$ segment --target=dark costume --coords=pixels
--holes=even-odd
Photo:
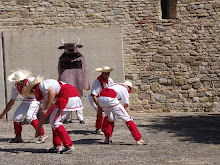
[[[65,82],[75,87],[79,92],[82,97],[82,93],[83,89],[90,89],[89,82],[88,73],[86,65],[84,56],[80,54],[77,50],[77,48],[80,48],[84,46],[80,45],[79,45],[75,43],[64,43],[64,46],[60,46],[59,49],[64,49],[65,51],[61,56],[59,59],[58,68],[59,78],[57,79]]]
[[[87,69],[85,61],[84,56],[79,53],[68,54],[64,52],[59,59],[58,68],[59,76],[59,80],[63,81],[73,86],[78,89],[79,93],[80,92],[84,89],[89,89],[89,81]]]

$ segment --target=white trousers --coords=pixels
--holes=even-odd
[[[133,121],[132,117],[129,115],[125,109],[120,103],[117,98],[104,97],[102,96],[98,98],[98,102],[100,106],[108,116],[108,120],[114,122],[116,120],[116,116],[117,117],[121,119],[126,123],[127,121],[131,121],[131,120]]]
[[[76,111],[77,116],[80,121],[84,120],[83,119],[83,107],[82,102],[80,98],[81,97],[70,97],[69,99],[68,97],[68,102],[66,106],[63,111],[65,111],[63,112],[67,111],[71,112],[66,114],[68,115],[66,117],[67,121],[70,121],[72,118],[72,111]]]
[[[77,119],[81,121],[84,119],[83,114],[83,110],[78,110],[76,111]],[[70,112],[67,116],[67,118],[66,116],[67,121],[71,121],[72,120],[72,116],[73,114],[72,113],[74,112]]]
[[[59,111],[59,108],[55,108],[54,110],[50,115],[49,121],[52,128],[54,130],[57,128],[61,125],[63,125],[63,121],[66,119],[69,114],[71,114],[72,111]]]
[[[98,107],[94,101],[90,102],[91,106],[95,109],[96,112],[98,112]],[[107,116],[103,110],[102,115],[103,117]]]
[[[13,116],[13,121],[16,122],[22,122],[24,118],[23,118],[26,114],[26,120],[30,123],[34,120],[38,119],[37,118],[37,114],[39,110],[39,104],[41,104],[37,101],[33,101],[27,102],[22,101],[22,102],[18,107],[15,112]]]

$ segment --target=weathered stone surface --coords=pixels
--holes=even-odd
[[[219,43],[220,45],[219,30],[220,25],[219,16],[220,2],[217,0],[179,0],[175,8],[177,12],[171,14],[175,14],[177,19],[162,19],[161,14],[161,5],[159,0],[117,0],[88,1],[84,0],[77,1],[49,0],[40,1],[34,0],[2,0],[0,3],[0,28],[2,31],[9,30],[13,31],[22,30],[32,30],[34,35],[35,29],[54,29],[99,27],[107,29],[118,25],[122,30],[122,35],[117,36],[122,39],[122,43],[112,43],[112,39],[106,39],[107,45],[119,44],[123,45],[123,50],[120,55],[124,61],[123,71],[126,75],[120,75],[127,79],[132,80],[139,89],[138,93],[135,97],[131,97],[131,100],[138,100],[138,105],[145,105],[145,100],[149,100],[149,105],[143,107],[157,111],[157,106],[151,107],[151,104],[160,104],[161,99],[160,95],[168,94],[163,101],[171,104],[170,111],[183,106],[177,102],[185,101],[186,109],[192,111],[198,111],[199,107],[204,107],[205,102],[198,102],[197,97],[204,97],[205,91],[214,91],[213,100],[208,101],[219,100],[219,91],[220,85],[219,81],[220,71]],[[100,57],[103,65],[108,65],[112,59],[106,58],[103,53]],[[90,46],[98,46],[99,39],[92,42]],[[178,96],[178,101],[173,98],[172,94],[167,92],[168,90],[172,91],[173,95]],[[106,48],[110,53],[115,54],[115,50]],[[161,104],[160,106],[158,111],[166,111]],[[100,33],[100,40],[104,37]],[[96,55],[88,53],[90,57]],[[192,88],[196,91],[187,91]],[[57,45],[54,42],[51,46]],[[14,51],[18,51],[15,46]],[[117,67],[115,72],[119,71]],[[92,32],[89,36],[93,36]],[[3,44],[8,45],[8,43]]]

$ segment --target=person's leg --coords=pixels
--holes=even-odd
[[[37,114],[39,110],[40,103],[36,101],[32,101],[34,102],[29,103],[29,105],[27,113],[26,119],[34,128],[36,130],[39,123],[38,119],[37,118]],[[37,144],[44,143],[48,138],[47,134],[46,136],[44,130],[44,129],[45,128],[41,127],[41,137],[40,135],[37,142],[36,142]]]
[[[103,121],[104,117],[105,114],[103,110],[99,107],[97,113],[96,119],[96,123],[95,127],[96,125],[96,129],[95,133],[101,135],[103,135],[104,134],[102,129],[103,125]]]
[[[51,114],[49,120],[50,124],[52,128],[53,147],[52,147],[47,151],[51,152],[55,152],[59,153],[62,149],[62,142],[59,136],[59,133],[57,129],[53,128],[54,120],[56,116],[59,109],[60,108],[55,108],[53,112]]]
[[[82,124],[86,124],[85,123],[83,115],[83,109],[79,110],[77,110],[76,113],[77,117],[80,122],[78,123]],[[79,93],[79,96],[80,98],[83,97],[83,89],[77,89]]]
[[[102,127],[103,127],[104,112],[101,110],[103,113],[98,113],[98,107],[95,102],[91,99],[91,97],[89,97],[90,99],[89,100],[91,105],[94,109],[96,112],[96,121],[95,125],[96,129],[94,132],[96,134],[103,135]]]
[[[105,123],[104,128],[105,139],[104,143],[110,144],[108,143],[111,142],[110,138],[111,138],[114,128],[114,123],[116,119],[114,114],[112,112],[112,108],[107,108],[110,107],[114,107],[112,106],[117,105],[118,100],[116,99],[111,98],[107,97],[99,97],[98,101],[100,106],[105,113],[105,114],[108,118],[108,121],[106,117],[105,119]]]
[[[113,113],[118,117],[123,120],[126,124],[133,137],[136,141],[140,141],[141,139],[141,135],[134,122],[133,121],[132,117],[130,115],[129,116],[127,112],[121,104],[118,105],[113,108]]]
[[[103,121],[102,128],[103,132],[105,132],[108,122],[108,116],[105,116]]]
[[[66,123],[72,123],[72,112],[68,114],[66,118],[63,122]]]
[[[83,109],[79,109],[81,110],[77,110],[76,113],[78,118],[80,122],[78,123],[82,124],[86,124],[85,123],[83,115]]]
[[[93,107],[96,112],[96,121],[95,125],[96,129],[94,133],[96,134],[100,134],[102,132],[101,127],[102,129],[102,123],[103,119],[102,115],[98,114],[98,107],[94,101],[92,100],[91,96],[87,97],[90,98],[89,101],[92,107]]]
[[[105,118],[106,122],[105,120],[105,127],[104,125],[105,129],[104,127],[105,131],[104,129],[105,138],[104,143],[107,144],[112,143],[112,140],[111,139],[114,128],[114,123],[116,119],[113,113],[112,113],[110,109],[109,110],[105,110],[105,114],[107,115]]]
[[[27,113],[28,107],[28,105],[27,104],[22,102],[18,107],[15,112],[13,116],[13,120],[14,128],[15,138],[10,141],[11,142],[13,142],[18,143],[23,142],[21,135],[22,131],[22,124],[23,116]]]
[[[59,152],[62,153],[70,152],[74,149],[71,139],[68,134],[66,130],[63,125],[63,119],[64,121],[68,114],[69,113],[71,113],[71,111],[62,111],[58,110],[54,111],[51,115],[52,115],[50,119],[50,124],[51,122],[52,127],[56,134],[54,135],[58,135],[60,140],[63,144],[63,145],[65,148],[61,151]],[[54,146],[58,145],[58,141],[53,141],[57,144],[54,144]],[[55,138],[59,139],[57,137],[53,137]]]

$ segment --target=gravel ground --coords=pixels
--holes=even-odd
[[[1,165],[8,165],[12,164],[21,165],[28,164],[34,165],[45,164],[63,165],[76,164],[82,165],[89,164],[96,164],[101,165],[105,164],[118,165],[139,165],[143,164],[148,165],[154,164],[163,165],[203,165],[220,164],[220,114],[202,113],[177,113],[153,114],[133,113],[133,118],[143,137],[143,139],[149,141],[149,144],[144,146],[137,146],[126,126],[121,120],[117,120],[112,138],[113,143],[109,145],[103,144],[104,136],[93,134],[95,121],[95,113],[84,111],[86,124],[79,124],[79,120],[73,119],[73,123],[65,124],[64,125],[69,133],[74,145],[76,149],[74,153],[69,155],[65,154],[47,153],[47,149],[52,146],[51,129],[48,123],[44,125],[45,131],[49,138],[44,144],[35,144],[36,139],[33,138],[35,132],[31,125],[27,124],[23,124],[23,130],[22,135],[25,143],[16,144],[7,142],[9,139],[14,137],[12,121],[7,122],[4,120],[0,120],[0,151]]]

